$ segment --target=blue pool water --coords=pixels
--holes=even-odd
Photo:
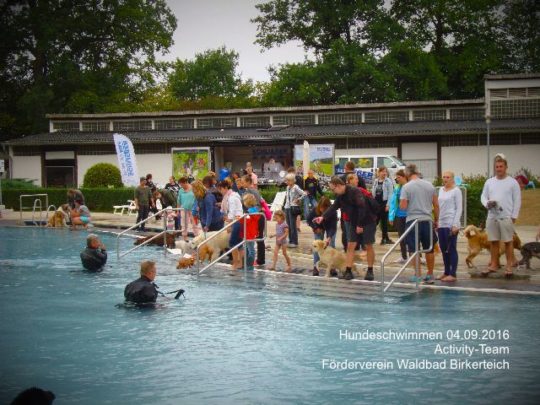
[[[170,257],[165,257],[158,248],[146,247],[118,262],[113,252],[114,236],[103,235],[104,242],[111,250],[108,268],[101,274],[82,273],[78,255],[85,242],[86,232],[81,231],[11,228],[0,228],[0,343],[2,358],[0,364],[0,403],[6,403],[24,388],[35,385],[53,391],[57,397],[55,404],[252,404],[301,404],[506,403],[539,403],[540,351],[539,299],[535,297],[478,295],[449,292],[426,292],[389,299],[348,300],[281,291],[284,282],[251,275],[197,277],[178,273]],[[131,310],[115,308],[122,301],[124,285],[137,277],[139,261],[146,257],[158,261],[157,283],[163,291],[185,288],[187,299],[167,301],[159,310]],[[494,359],[508,362],[510,370],[397,370],[397,359],[418,359],[432,362],[455,359],[477,361]],[[352,331],[443,332],[444,339],[383,341],[374,339],[365,341],[340,340],[339,332],[346,329]],[[509,348],[509,353],[487,355],[476,352],[473,356],[434,353],[437,343],[446,347],[451,343],[479,348],[479,344]],[[333,370],[322,366],[323,359],[361,362],[388,361],[395,369],[377,370]],[[480,341],[462,334],[481,330],[510,331],[508,339]],[[462,335],[451,341],[447,338],[447,330],[459,330]],[[125,250],[133,243],[127,239],[121,242]],[[285,283],[298,283],[296,276]],[[340,280],[333,285],[348,286]]]

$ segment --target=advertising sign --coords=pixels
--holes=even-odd
[[[172,160],[173,164],[172,173],[176,178],[184,177],[198,179],[204,178],[210,170],[211,161],[210,148],[200,147],[194,147],[192,148],[172,148]]]

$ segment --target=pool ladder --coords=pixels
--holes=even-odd
[[[197,274],[199,275],[211,267],[233,251],[243,246],[248,242],[257,242],[264,241],[267,235],[267,220],[265,214],[261,212],[262,213],[257,213],[245,214],[226,225],[215,234],[205,239],[197,246],[196,251]],[[200,253],[200,249],[210,241],[229,229],[235,224],[240,222],[240,221],[244,220],[243,227],[243,237],[241,242],[230,248],[213,261],[211,261],[201,269]],[[264,223],[263,234],[261,238],[246,240],[246,221],[245,220],[251,216],[258,216],[264,218]],[[247,269],[247,253],[245,250],[244,255],[244,269]]]
[[[52,206],[55,211],[56,207],[53,205],[49,205],[48,200],[48,194],[24,194],[19,196],[20,206],[19,204],[20,216],[20,220],[21,224],[24,224],[23,215],[23,210],[27,208],[32,208],[32,217],[31,222],[36,226],[46,226],[48,219],[49,210]],[[28,207],[23,206],[23,198],[31,198],[34,197],[33,207],[28,206]],[[47,207],[45,218],[44,222],[42,216],[43,212],[42,203],[41,197],[45,197],[45,204]],[[39,213],[39,220],[36,220],[36,214]]]
[[[385,254],[382,258],[380,267],[381,271],[381,289],[383,293],[387,291],[401,274],[414,259],[415,266],[415,275],[418,276],[419,272],[420,253],[425,253],[430,252],[433,248],[433,231],[430,232],[430,245],[429,249],[420,249],[419,242],[419,222],[429,222],[431,231],[433,227],[433,223],[432,219],[420,221],[416,218],[401,236]],[[407,260],[394,276],[389,283],[385,286],[384,271],[386,261],[389,256],[412,231],[415,235],[415,251]],[[416,288],[418,288],[418,278],[416,278]]]

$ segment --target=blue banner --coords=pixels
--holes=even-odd
[[[139,178],[137,171],[136,159],[133,145],[130,139],[121,134],[115,133],[113,136],[121,174],[124,185],[129,186],[137,186],[139,183]]]

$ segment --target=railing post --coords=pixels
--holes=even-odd
[[[247,263],[247,256],[248,252],[247,243],[247,218],[244,218],[243,225],[243,241],[244,245],[243,254],[244,272],[248,270]]]
[[[419,250],[419,232],[418,225],[419,227],[419,222],[418,220],[415,224],[415,230],[414,228],[415,236],[415,280],[416,288],[418,288],[419,267],[420,263]]]

